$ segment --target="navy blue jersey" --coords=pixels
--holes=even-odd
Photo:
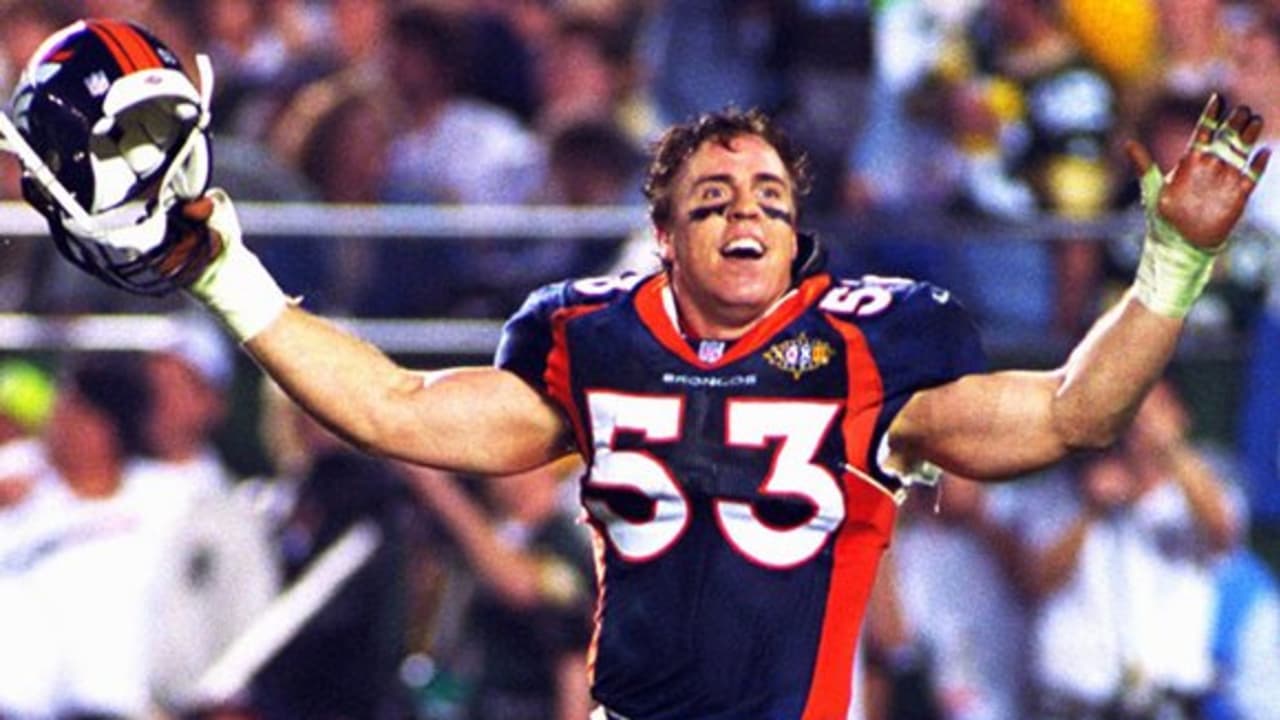
[[[850,704],[853,656],[864,608],[904,490],[902,480],[878,466],[877,451],[892,419],[914,392],[984,369],[985,361],[972,321],[944,290],[924,283],[872,277],[837,282],[824,273],[806,279],[747,334],[732,343],[690,341],[679,331],[665,275],[594,279],[552,285],[536,291],[506,326],[496,363],[523,378],[561,408],[589,465],[582,481],[582,499],[600,546],[600,600],[592,666],[593,693],[607,708],[634,720],[845,718]]]

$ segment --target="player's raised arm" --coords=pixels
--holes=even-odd
[[[291,303],[256,257],[242,244],[238,222],[228,197],[218,189],[183,208],[183,218],[195,232],[207,232],[221,248],[215,260],[187,290],[218,315],[260,365],[304,408],[342,437],[367,450],[433,466],[486,474],[510,473],[535,466],[564,453],[564,423],[557,411],[517,375],[487,366],[424,373],[399,366],[377,348]]]
[[[367,450],[433,466],[486,475],[507,474],[539,465],[566,452],[564,420],[546,400],[515,374],[491,367],[467,367],[424,373],[400,367],[373,346],[300,309],[290,306],[268,327],[244,344],[249,353],[296,401],[341,436]]]
[[[23,197],[46,218],[55,245],[68,260],[104,282],[137,294],[162,295],[185,289],[212,309],[258,361],[299,402],[333,430],[365,449],[417,462],[488,474],[510,473],[535,466],[563,452],[564,421],[541,396],[513,374],[487,367],[423,374],[400,367],[375,348],[294,306],[242,241],[238,221],[227,194],[209,187],[212,175],[209,127],[213,71],[208,59],[198,55],[200,88],[193,84],[173,52],[144,28],[124,20],[79,20],[51,35],[33,54],[15,92],[9,115],[0,112],[0,149],[16,155],[23,167]]]
[[[1146,392],[1165,369],[1178,341],[1185,316],[1207,282],[1216,255],[1221,251],[1268,162],[1270,150],[1253,148],[1262,131],[1262,118],[1243,105],[1228,112],[1216,93],[1209,101],[1184,154],[1168,173],[1162,173],[1143,146],[1131,142],[1128,153],[1140,172],[1147,231],[1137,275],[1125,298],[1097,321],[1061,368],[1049,372],[1011,371],[967,376],[946,385],[918,393],[897,417],[890,432],[891,463],[902,470],[926,460],[970,476],[998,479],[1042,467],[1077,449],[1101,447],[1112,443],[1134,414]]]

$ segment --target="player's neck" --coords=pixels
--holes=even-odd
[[[763,310],[748,309],[738,310],[727,308],[718,312],[709,312],[697,302],[677,292],[673,284],[669,283],[664,294],[664,303],[674,325],[685,338],[691,341],[713,340],[729,342],[742,338],[772,312],[790,293],[785,293]]]
[[[687,313],[680,311],[677,302],[677,310],[675,321],[677,327],[685,338],[692,342],[708,340],[727,342],[735,341],[748,333],[753,326],[758,322],[759,317],[744,323],[719,322],[702,317],[695,313]]]

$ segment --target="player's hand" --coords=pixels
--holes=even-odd
[[[1226,113],[1224,101],[1215,93],[1209,99],[1186,150],[1173,168],[1164,174],[1164,183],[1157,203],[1158,213],[1190,243],[1204,250],[1214,251],[1220,247],[1242,214],[1248,200],[1267,164],[1271,153],[1269,147],[1254,151],[1263,128],[1263,118],[1243,104]],[[1153,169],[1160,173],[1147,149],[1136,141],[1129,141],[1125,149],[1141,175],[1145,175]]]
[[[286,296],[261,262],[243,243],[241,227],[231,199],[224,190],[214,187],[200,198],[180,208],[175,225],[179,231],[174,243],[176,250],[187,255],[176,255],[173,262],[180,265],[184,256],[193,262],[191,272],[183,272],[186,292],[214,312],[238,341],[246,342],[271,325],[293,301]]]
[[[169,213],[165,254],[156,267],[167,277],[172,278],[177,285],[185,287],[195,282],[221,253],[224,247],[222,239],[217,232],[210,229],[208,222],[214,210],[214,203],[208,196],[185,202],[174,207]]]

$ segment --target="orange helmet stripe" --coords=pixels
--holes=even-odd
[[[156,68],[163,67],[163,62],[157,53],[153,44],[147,40],[131,25],[117,21],[107,21],[108,27],[130,48],[130,54],[141,69]]]
[[[125,75],[142,69],[157,68],[163,66],[153,47],[132,27],[122,22],[111,20],[96,20],[88,23],[88,27],[95,33],[109,50]]]
[[[131,59],[113,35],[98,23],[88,24],[89,29],[96,35],[108,50],[123,73],[127,74],[132,72],[136,69]]]

